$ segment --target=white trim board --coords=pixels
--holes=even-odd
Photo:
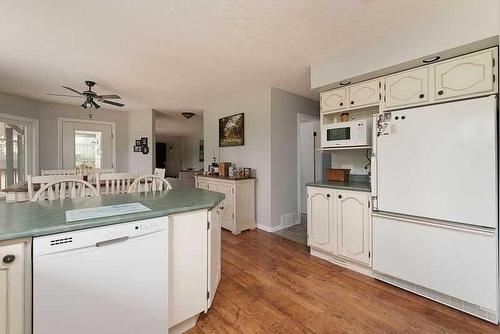
[[[112,167],[116,170],[117,166],[116,165],[116,153],[117,149],[116,136],[116,123],[108,121],[98,121],[83,119],[67,118],[63,117],[59,117],[57,120],[58,135],[57,139],[58,143],[57,142],[58,154],[58,168],[62,170],[62,159],[63,161],[62,152],[62,123],[65,121],[78,123],[101,124],[106,125],[110,125],[112,129]]]

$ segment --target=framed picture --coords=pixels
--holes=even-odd
[[[135,146],[141,146],[141,140],[139,139],[137,140],[135,140]]]
[[[244,145],[244,113],[237,114],[222,118],[219,119],[219,147],[242,146]]]
[[[146,146],[148,145],[148,138],[146,137],[141,137],[140,142],[141,140],[141,144],[139,145]]]
[[[142,148],[142,146],[139,146],[137,145],[133,147],[133,151],[136,152],[141,152]]]

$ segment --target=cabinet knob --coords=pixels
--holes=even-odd
[[[330,198],[330,194],[327,194],[326,197],[329,198]]]
[[[420,94],[419,97],[420,99],[424,98],[425,95],[424,94]]]
[[[7,255],[3,257],[2,262],[5,264],[10,264],[14,262],[16,258],[15,255]]]
[[[444,93],[444,91],[443,90],[439,90],[438,93],[438,95],[443,95]]]
[[[338,198],[341,199],[342,197],[342,195],[338,195]]]
[[[343,102],[340,102],[340,106],[343,106]]]
[[[352,106],[354,103],[354,101],[349,102],[351,103]]]

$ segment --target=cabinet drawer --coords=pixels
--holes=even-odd
[[[380,90],[381,86],[380,81],[377,79],[357,84],[349,87],[349,101],[350,108],[364,106],[375,105],[379,103],[380,99]]]
[[[320,106],[321,112],[326,112],[347,109],[347,88],[341,88],[330,91],[324,92],[320,94]]]
[[[414,105],[426,103],[429,101],[429,66],[417,69],[408,71],[389,76],[386,79],[385,94],[385,104],[386,108],[391,108],[410,105]]]
[[[483,307],[496,313],[497,309],[497,281],[496,236],[494,232],[488,233],[421,221],[382,216],[373,216],[373,269],[379,272],[387,274]]]
[[[436,88],[435,95],[436,100],[440,100],[483,93],[492,92],[495,90],[493,77],[494,73],[494,55],[493,50],[486,50],[480,52],[449,60],[435,65],[435,84]]]

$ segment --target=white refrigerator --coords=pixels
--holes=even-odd
[[[497,103],[496,96],[486,97],[389,112],[380,115],[376,121],[376,143],[375,152],[376,174],[374,178],[377,203],[373,221],[373,266],[375,271],[415,284],[417,288],[427,289],[427,296],[486,319],[495,322],[498,318],[498,218]]]

